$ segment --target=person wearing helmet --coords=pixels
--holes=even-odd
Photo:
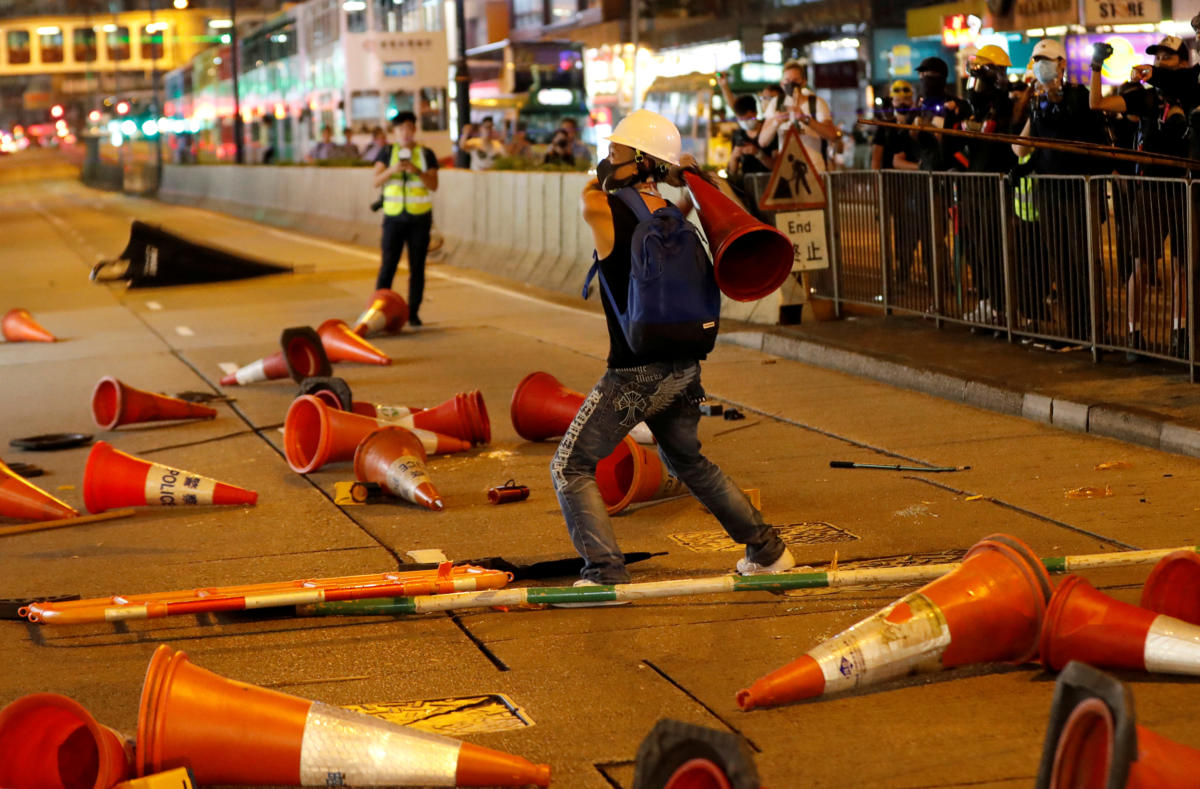
[[[1057,301],[1064,322],[1051,333],[1067,336],[1069,345],[1091,341],[1087,259],[1086,184],[1081,180],[1035,180],[1032,199],[1041,233],[1033,234],[1028,249],[1021,250],[1027,271],[1019,272],[1019,287],[1033,295],[1036,301],[1043,302],[1052,281],[1057,287]],[[1033,48],[1031,67],[1035,77],[1029,115],[1020,136],[1048,139],[1106,144],[1102,119],[1091,108],[1088,88],[1066,82],[1066,55],[1062,44],[1054,39],[1042,39]],[[1018,157],[1030,157],[1019,169],[1021,175],[1031,171],[1038,175],[1091,175],[1103,170],[1106,162],[1081,155],[1017,144],[1012,147]]]
[[[1189,116],[1198,103],[1196,69],[1189,66],[1190,54],[1186,43],[1170,34],[1144,52],[1155,57],[1153,66],[1135,66],[1132,84],[1112,96],[1101,97],[1101,71],[1113,48],[1103,41],[1093,47],[1090,107],[1108,113],[1119,113],[1138,118],[1134,149],[1183,157],[1190,156]],[[1139,352],[1160,344],[1143,336],[1142,315],[1145,307],[1146,281],[1169,245],[1168,267],[1172,272],[1172,324],[1167,351],[1172,355],[1187,356],[1187,339],[1184,324],[1186,288],[1184,284],[1186,267],[1186,186],[1176,182],[1147,183],[1133,180],[1130,198],[1140,232],[1134,235],[1132,269],[1119,271],[1119,275],[1127,279],[1127,344],[1129,361],[1137,361]],[[1137,163],[1136,174],[1146,177],[1188,178],[1188,170],[1164,165]]]
[[[682,168],[698,173],[694,158],[682,157],[679,130],[667,118],[643,108],[623,118],[610,135],[610,153],[597,167],[597,178],[588,183],[582,195],[582,213],[592,232],[597,264],[607,288],[599,288],[610,340],[606,371],[585,400],[555,453],[549,470],[572,542],[585,563],[577,586],[625,583],[631,580],[595,478],[597,462],[609,455],[637,422],[645,421],[655,436],[666,465],[715,516],[731,538],[747,547],[736,568],[742,574],[781,572],[796,564],[784,543],[740,489],[701,453],[697,430],[704,393],[700,380],[699,358],[672,353],[640,355],[630,349],[616,315],[627,305],[610,302],[608,292],[619,302],[627,292],[631,269],[631,245],[638,218],[622,199],[610,193],[631,186],[652,213],[668,206],[658,187],[664,182],[682,186]]]
[[[958,194],[962,246],[965,262],[972,274],[979,299],[975,308],[964,315],[964,319],[983,324],[1000,325],[1005,310],[1001,228],[993,219],[1002,215],[1000,197],[990,180],[969,179],[962,182]],[[971,79],[968,87],[966,116],[961,125],[963,129],[974,132],[1012,134],[1014,105],[1009,95],[1007,70],[1011,62],[1006,52],[998,46],[986,45],[968,59],[967,69]],[[1009,144],[976,139],[965,140],[955,157],[959,169],[974,173],[1008,174],[1018,161]]]
[[[890,253],[886,257],[892,261],[891,292],[896,296],[903,296],[907,291],[912,269],[916,261],[923,228],[928,226],[929,203],[927,197],[922,199],[921,191],[913,188],[911,179],[889,176],[882,179],[884,219]],[[919,157],[914,139],[908,132],[893,128],[876,127],[872,149],[872,170],[916,171],[919,167]],[[911,123],[916,110],[916,97],[913,85],[905,80],[894,80],[889,89],[890,97],[883,106],[883,120],[905,124]]]

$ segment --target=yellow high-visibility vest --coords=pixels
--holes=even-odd
[[[1039,220],[1039,213],[1033,199],[1035,184],[1029,176],[1022,176],[1014,186],[1014,209],[1018,218],[1026,222],[1035,222]],[[1020,164],[1027,163],[1033,154],[1027,154],[1019,159]]]
[[[404,213],[415,215],[428,214],[432,209],[432,195],[419,176],[397,173],[389,178],[383,187],[384,213],[388,216],[398,216]],[[414,144],[411,149],[411,161],[418,171],[423,171],[427,168],[421,146]],[[394,143],[391,150],[389,166],[396,166],[400,160],[399,156],[400,146]]]

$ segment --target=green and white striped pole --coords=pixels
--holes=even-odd
[[[879,583],[898,584],[926,583],[960,567],[959,562],[928,565],[784,573],[752,576],[726,575],[712,577],[614,585],[510,588],[446,594],[336,602],[297,606],[300,615],[401,615],[504,606],[619,603],[658,598],[738,592],[778,592],[794,590],[860,586]],[[1174,551],[1188,550],[1200,553],[1200,545],[1172,548],[1042,558],[1041,562],[1051,573],[1066,573],[1084,570],[1152,564]]]

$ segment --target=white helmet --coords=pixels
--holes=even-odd
[[[1058,40],[1047,38],[1039,41],[1034,47],[1032,53],[1032,57],[1044,56],[1052,60],[1066,60],[1066,54],[1062,44]]]
[[[673,123],[662,115],[646,109],[638,109],[622,119],[607,139],[612,142],[628,146],[670,164],[678,166],[681,152],[681,139],[679,131]]]

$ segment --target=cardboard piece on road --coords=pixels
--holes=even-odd
[[[822,173],[814,164],[801,140],[798,130],[793,126],[787,129],[768,183],[759,200],[759,208],[763,211],[793,211],[824,207],[826,201]]]
[[[781,212],[775,215],[776,227],[791,239],[794,253],[792,271],[808,271],[829,268],[830,262],[825,222],[825,212],[822,208],[809,210]]]

